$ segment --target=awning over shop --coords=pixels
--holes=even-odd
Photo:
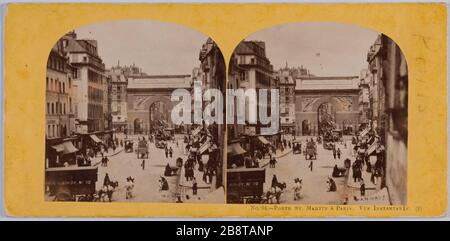
[[[195,136],[199,134],[201,130],[201,127],[197,127],[193,132],[192,130],[191,136]]]
[[[210,141],[206,141],[199,149],[199,154],[203,154],[206,150],[207,151],[210,146],[211,146]]]
[[[270,144],[270,143],[266,138],[262,136],[258,136],[257,138],[261,143],[265,145]]]
[[[64,150],[64,145],[63,144],[59,144],[51,147],[54,149],[55,149],[56,152],[63,152]]]
[[[374,141],[369,147],[367,151],[367,155],[371,155],[375,152],[378,145],[378,142]]]
[[[77,152],[79,150],[69,141],[65,141],[67,142],[64,142],[55,146],[51,146],[58,152],[61,152],[63,154],[69,154]]]
[[[90,137],[93,141],[97,143],[101,143],[102,141],[95,135],[90,135]]]
[[[246,153],[246,152],[241,146],[239,143],[234,143],[230,145],[228,145],[227,150],[227,155],[230,157],[238,155],[242,155]]]
[[[369,130],[367,127],[366,129],[365,129],[359,134],[361,138],[362,137],[363,137],[368,134]]]

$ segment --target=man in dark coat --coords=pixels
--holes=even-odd
[[[276,187],[278,183],[278,181],[276,175],[273,175],[271,187]]]
[[[361,197],[364,197],[365,195],[365,191],[366,187],[365,189],[365,184],[363,180],[362,179],[360,187],[360,191]]]
[[[108,186],[110,182],[110,179],[108,173],[106,173],[104,179],[103,186]]]

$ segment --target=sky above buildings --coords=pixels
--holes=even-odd
[[[200,65],[198,58],[201,47],[207,40],[207,36],[192,29],[180,25],[151,21],[135,21],[128,20],[124,21],[113,21],[89,25],[81,27],[75,30],[79,39],[94,39],[98,41],[98,51],[107,68],[117,65],[119,60],[121,65],[130,65],[134,64],[150,75],[179,74],[191,74],[193,68]]]
[[[367,63],[366,59],[369,48],[376,40],[378,33],[372,30],[353,25],[330,23],[295,23],[277,26],[259,31],[246,38],[248,40],[260,40],[266,42],[266,54],[276,70],[285,66],[287,61],[289,66],[303,66],[309,69],[311,73],[317,76],[347,75],[358,76],[362,68],[367,68]]]

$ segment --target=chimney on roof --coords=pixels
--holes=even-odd
[[[66,37],[73,39],[76,39],[77,37],[77,36],[74,30],[71,31],[65,34],[65,38]]]

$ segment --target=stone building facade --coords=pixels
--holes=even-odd
[[[337,128],[350,133],[356,130],[359,125],[359,90],[358,86],[359,76],[340,76],[322,77],[311,76],[307,77],[300,77],[296,79],[295,94],[296,122],[296,132],[301,135],[317,135],[320,131],[320,125],[323,121],[320,116],[328,115],[330,122]],[[321,113],[320,110],[327,110]]]
[[[108,81],[105,72],[105,66],[101,58],[98,54],[97,40],[77,39],[76,32],[68,32],[62,39],[66,46],[69,57],[70,64],[76,68],[73,81],[76,89],[76,133],[89,133],[99,131],[103,131],[108,128],[108,104],[107,95]]]
[[[386,148],[385,167],[385,183],[388,190],[391,203],[397,205],[407,205],[407,157],[408,135],[408,71],[406,59],[398,45],[391,39],[385,35],[380,34],[374,44],[370,49],[367,58],[372,76],[371,91],[371,102],[374,111],[372,125],[372,130],[375,130],[380,137],[381,142],[385,144]]]
[[[58,138],[70,136],[74,130],[73,107],[74,96],[72,72],[72,67],[69,63],[67,55],[65,42],[61,38],[51,49],[47,64],[46,75],[46,138]]]

